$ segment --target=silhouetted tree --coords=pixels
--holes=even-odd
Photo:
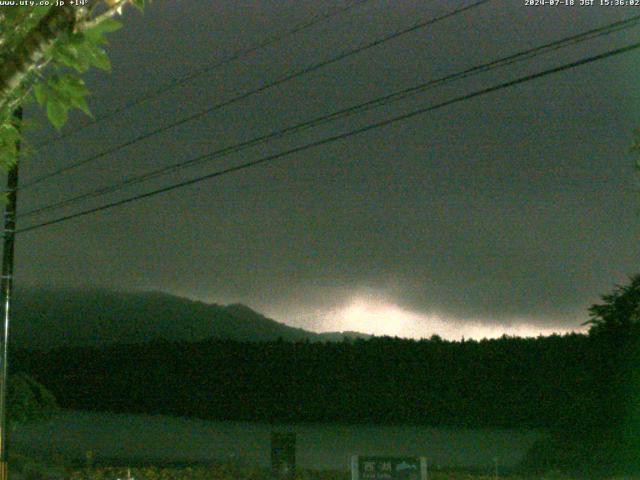
[[[602,296],[603,303],[594,305],[589,309],[590,319],[583,324],[592,325],[589,331],[590,335],[613,335],[622,338],[628,338],[636,333],[640,322],[640,274],[631,277],[628,285],[618,285],[613,292]]]
[[[583,359],[586,370],[581,396],[559,421],[549,438],[537,444],[532,450],[527,461],[530,465],[579,472],[583,477],[640,471],[640,460],[637,455],[640,450],[640,342],[640,274],[630,278],[629,284],[616,286],[613,292],[602,296],[602,303],[593,305],[589,310],[590,319],[585,324],[591,325],[589,332],[589,356]]]
[[[640,470],[640,461],[637,457],[640,446],[640,371],[640,275],[630,277],[629,285],[617,285],[613,292],[602,297],[603,303],[595,305],[590,308],[589,335],[593,338],[600,353],[598,360],[600,364],[596,377],[602,392],[601,414],[604,425],[598,432],[594,431],[593,436],[599,434],[606,439],[602,449],[612,463],[622,470]]]

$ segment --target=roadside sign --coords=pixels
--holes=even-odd
[[[352,455],[351,468],[352,480],[427,480],[427,465],[425,457],[406,457],[384,456],[362,456]]]

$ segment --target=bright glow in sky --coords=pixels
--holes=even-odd
[[[504,335],[526,337],[546,336],[555,333],[562,334],[585,329],[577,325],[575,329],[537,325],[524,319],[516,319],[510,324],[498,324],[489,322],[452,319],[436,314],[427,314],[411,311],[400,306],[391,299],[371,293],[358,293],[339,306],[327,310],[315,309],[313,313],[298,315],[286,311],[270,312],[274,319],[299,327],[313,330],[317,332],[338,331],[355,331],[363,333],[411,338],[427,338],[434,334],[449,340],[494,338],[498,338]],[[314,327],[310,328],[311,323]]]
[[[340,308],[333,311],[326,316],[328,321],[324,325],[327,330],[335,330],[340,331],[349,330],[370,333],[377,335],[385,335],[417,338],[426,337],[437,334],[444,338],[457,340],[462,337],[479,339],[486,338],[496,338],[504,335],[527,336],[550,335],[555,332],[560,333],[568,333],[570,329],[563,329],[537,326],[525,323],[520,323],[509,325],[499,325],[480,322],[464,322],[448,320],[438,315],[426,315],[406,310],[392,303],[369,298],[355,297],[352,301]]]

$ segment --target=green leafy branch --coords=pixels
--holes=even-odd
[[[140,11],[144,10],[144,0],[92,0],[87,7],[66,6],[60,7],[19,7],[0,11],[0,167],[7,169],[15,162],[18,141],[22,140],[19,131],[12,123],[13,110],[34,95],[39,105],[45,109],[49,120],[56,129],[60,130],[67,121],[70,109],[78,109],[91,116],[87,100],[89,91],[81,75],[92,67],[110,72],[111,64],[104,47],[108,44],[106,36],[123,26],[112,17],[121,14],[125,5],[132,5]]]
[[[60,130],[67,120],[69,109],[78,108],[86,114],[91,115],[86,98],[89,93],[84,81],[78,74],[86,72],[92,66],[110,72],[111,64],[103,45],[107,44],[105,34],[118,30],[122,25],[113,19],[108,18],[92,27],[77,33],[66,34],[64,41],[57,42],[51,53],[52,60],[57,66],[54,70],[61,72],[60,64],[78,73],[55,73],[41,83],[34,85],[34,92],[37,101],[42,107],[46,107],[47,116],[55,128]]]

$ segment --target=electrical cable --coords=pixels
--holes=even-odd
[[[342,118],[366,111],[375,107],[388,104],[445,84],[536,57],[562,48],[616,32],[634,26],[640,22],[640,14],[628,19],[616,22],[523,51],[451,74],[350,107],[281,129],[189,160],[180,162],[128,178],[120,182],[69,198],[58,202],[33,209],[22,214],[18,217],[24,218],[73,204],[83,200],[116,192],[122,189],[166,174],[184,168],[190,167],[228,155],[271,140],[276,139],[333,121]]]
[[[137,201],[207,180],[246,169],[304,151],[376,129],[451,105],[550,75],[564,71],[640,48],[640,42],[638,42],[570,63],[525,76],[466,94],[455,98],[372,124],[340,134],[332,136],[255,160],[219,170],[205,175],[123,199],[103,205],[53,219],[17,230],[16,234],[31,231],[56,224],[76,218]]]
[[[479,0],[474,3],[457,9],[445,14],[417,23],[412,26],[385,36],[364,45],[337,55],[328,59],[279,78],[251,91],[236,96],[164,126],[140,135],[128,141],[108,149],[72,164],[43,175],[21,186],[18,190],[23,190],[56,176],[79,167],[116,152],[141,141],[210,113],[284,83],[307,74],[334,63],[404,35],[475,8],[487,3],[492,0]]]
[[[37,144],[36,147],[40,147],[55,143],[89,127],[102,122],[120,113],[159,96],[218,68],[247,56],[318,24],[366,3],[371,0],[357,0],[344,7],[332,9],[326,13],[312,18],[286,31],[268,38],[257,44],[247,48],[239,50],[220,60],[190,73],[173,81],[167,83],[157,89],[145,92],[140,96],[105,114],[98,116],[82,125],[66,133]]]

